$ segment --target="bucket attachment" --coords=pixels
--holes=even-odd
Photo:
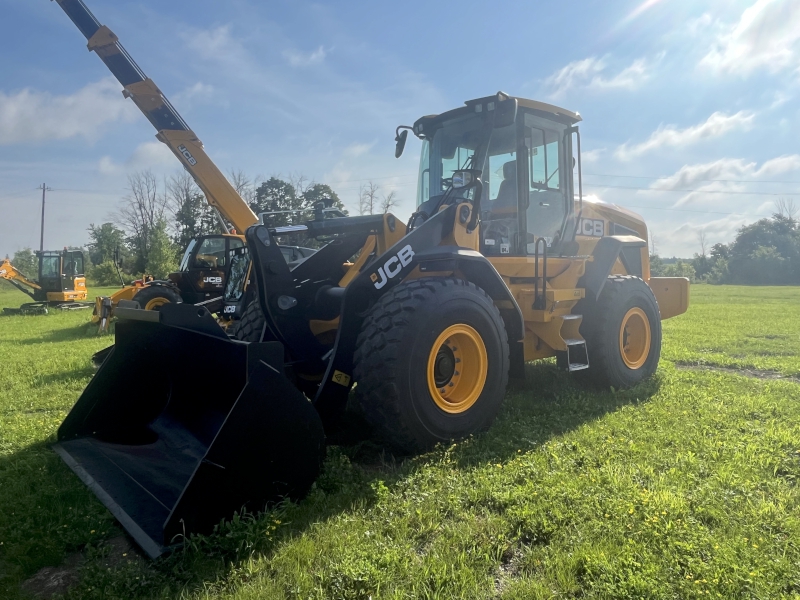
[[[149,556],[158,557],[182,534],[211,532],[213,526],[243,507],[252,511],[262,510],[267,502],[304,496],[319,473],[325,445],[322,423],[312,405],[283,374],[284,348],[279,342],[247,343],[230,340],[205,309],[183,304],[166,304],[159,311],[119,310],[115,345],[59,429],[55,451],[107,507]]]

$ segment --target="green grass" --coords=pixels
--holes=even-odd
[[[70,598],[457,598],[643,598],[786,598],[800,596],[800,490],[800,384],[791,381],[759,380],[724,372],[678,369],[674,363],[768,370],[794,376],[800,372],[800,294],[798,288],[694,287],[690,313],[665,322],[664,359],[655,379],[627,392],[586,392],[549,362],[528,366],[527,381],[510,389],[504,410],[490,432],[410,460],[398,462],[370,441],[330,449],[323,475],[303,503],[283,505],[259,517],[239,517],[215,535],[187,540],[185,549],[156,562],[114,555],[105,542],[121,533],[114,520],[46,446],[91,375],[89,356],[110,341],[87,333],[85,313],[52,314],[42,317],[0,316],[0,597],[17,598],[20,583],[43,566],[57,565],[71,552],[86,556]],[[20,299],[0,289],[0,307],[20,304]]]

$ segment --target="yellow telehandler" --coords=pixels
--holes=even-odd
[[[258,224],[245,229],[245,247],[229,253],[231,273],[226,289],[226,304],[238,302],[249,279],[257,297],[243,316],[239,340],[226,333],[204,307],[165,303],[159,312],[119,308],[115,346],[60,427],[55,450],[152,558],[161,554],[185,534],[208,531],[241,507],[260,511],[268,502],[305,494],[318,475],[324,455],[326,434],[337,428],[352,391],[363,414],[390,447],[412,453],[489,428],[501,407],[509,377],[524,377],[524,362],[551,357],[586,384],[623,388],[635,385],[656,372],[661,350],[661,320],[687,311],[690,282],[681,278],[654,278],[650,275],[646,225],[640,217],[617,206],[583,199],[581,179],[579,114],[552,105],[498,93],[397,129],[397,156],[402,154],[409,130],[422,141],[417,207],[407,224],[390,214],[331,218],[320,210],[303,225],[272,228]],[[299,264],[289,267],[276,240],[290,230],[330,242]],[[110,39],[96,21],[72,17],[89,39]],[[146,391],[123,384],[132,377],[149,381]],[[153,117],[165,126],[180,125],[170,113]],[[59,0],[60,5],[85,8],[80,0]],[[194,150],[186,144],[183,161],[194,161]]]

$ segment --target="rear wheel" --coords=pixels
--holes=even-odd
[[[509,351],[506,330],[498,309],[485,292],[473,284],[453,278],[427,278],[402,283],[382,297],[372,309],[362,327],[355,356],[356,397],[363,415],[391,445],[408,452],[425,450],[440,442],[459,438],[489,428],[502,403],[508,381]]]
[[[608,279],[597,301],[584,300],[576,310],[584,315],[580,332],[586,340],[590,366],[587,370],[576,372],[580,379],[602,387],[628,388],[651,376],[656,370],[660,357],[662,335],[660,313],[656,299],[649,286],[640,277],[612,275]]]
[[[133,300],[139,303],[140,308],[147,310],[159,310],[162,305],[169,303],[181,303],[182,299],[176,291],[169,287],[161,285],[148,285],[143,288],[134,295]]]

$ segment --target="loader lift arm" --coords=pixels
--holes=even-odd
[[[117,36],[107,27],[100,24],[82,0],[56,0],[59,5],[88,40],[88,49],[96,53],[124,88],[123,94],[132,100],[158,132],[156,138],[166,144],[192,176],[205,195],[209,204],[218,210],[224,219],[241,232],[259,221],[257,217],[206,153],[201,142],[153,81],[147,77],[120,43]]]
[[[0,266],[0,278],[6,280],[15,287],[35,300],[35,294],[30,290],[43,290],[40,285],[26,276],[20,271],[14,267],[8,259],[4,259]]]

